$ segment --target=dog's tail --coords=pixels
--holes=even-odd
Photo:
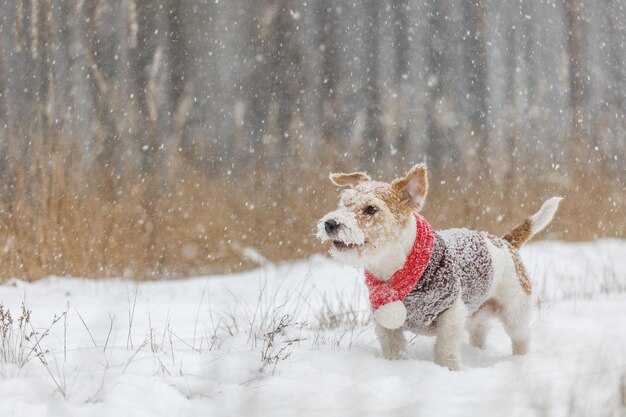
[[[538,211],[508,233],[503,238],[516,248],[519,248],[537,233],[542,230],[552,221],[553,217],[557,210],[562,197],[552,197],[546,201]]]

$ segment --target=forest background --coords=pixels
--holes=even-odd
[[[337,192],[326,178],[331,171],[364,170],[387,181],[403,173],[415,162],[428,162],[431,186],[425,214],[436,228],[463,226],[504,234],[553,194],[566,197],[547,239],[586,240],[607,236],[625,237],[626,225],[626,4],[617,0],[510,1],[498,0],[305,0],[114,0],[0,0],[0,280],[15,277],[34,279],[53,274],[92,277],[164,278],[241,270],[266,262],[302,258],[325,250],[313,236],[316,220],[337,203]]]

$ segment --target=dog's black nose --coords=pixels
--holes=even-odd
[[[325,222],[325,228],[326,232],[330,235],[331,234],[337,233],[336,232],[339,227],[339,223],[337,223],[334,219],[330,219]]]

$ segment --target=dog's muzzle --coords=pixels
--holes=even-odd
[[[323,242],[328,240],[332,241],[334,249],[339,252],[343,252],[348,250],[362,247],[365,242],[365,237],[363,232],[359,227],[354,214],[343,208],[329,213],[320,220],[317,225],[317,237]]]
[[[330,219],[325,221],[324,225],[326,233],[330,236],[332,236],[336,235],[338,230],[341,225],[334,219]]]

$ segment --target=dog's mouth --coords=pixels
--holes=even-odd
[[[333,243],[334,248],[341,252],[347,251],[353,249],[359,248],[363,246],[358,244],[352,243],[346,243],[341,240],[334,240]]]

